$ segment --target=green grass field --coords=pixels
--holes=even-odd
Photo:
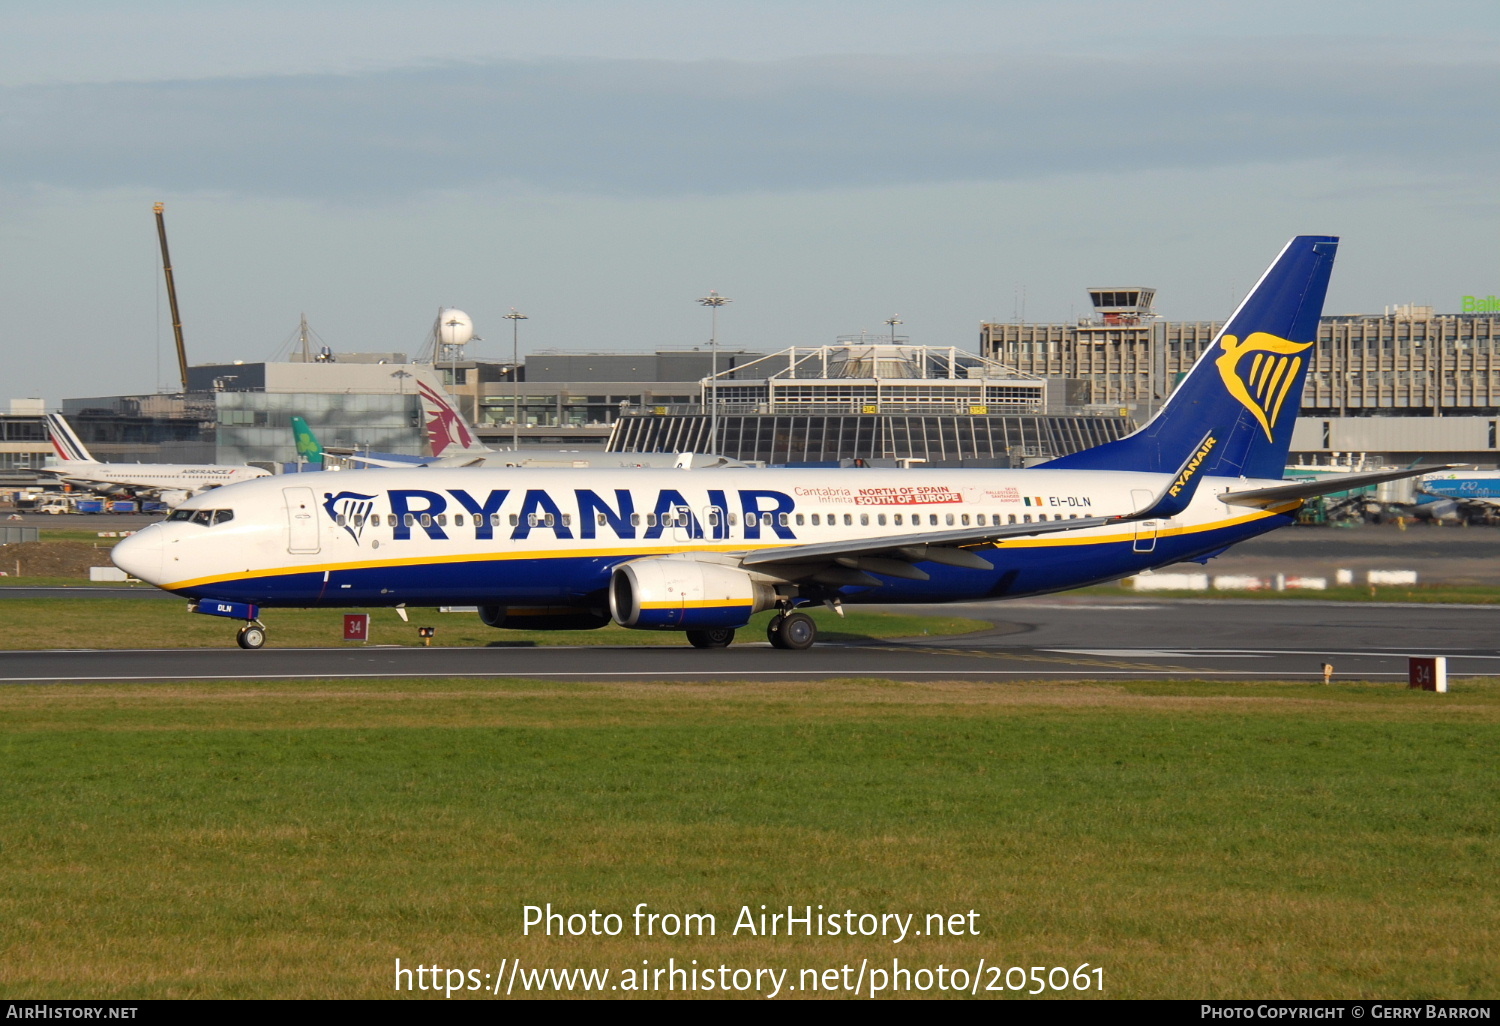
[[[1500,683],[1464,680],[1447,696],[1382,685],[1171,683],[1114,684],[912,685],[873,680],[810,684],[567,684],[438,681],[14,688],[0,690],[0,994],[6,997],[376,997],[393,995],[394,962],[492,971],[518,956],[527,967],[628,968],[698,959],[701,965],[822,969],[900,958],[904,966],[1103,966],[1106,997],[1495,997],[1500,959],[1499,822]],[[760,938],[727,935],[742,904],[883,912],[979,912],[976,938]],[[714,912],[720,927],[714,938],[522,937],[522,905],[550,903],[567,912]]]
[[[1137,596],[1143,600],[1176,598],[1181,599],[1215,600],[1361,602],[1460,604],[1477,604],[1486,605],[1500,603],[1500,588],[1474,585],[1366,586],[1331,587],[1323,590],[1275,590],[1138,591],[1118,585],[1109,585],[1079,590],[1076,594],[1118,596],[1122,593]]]
[[[51,576],[42,575],[32,576],[16,576],[9,574],[4,578],[0,578],[0,589],[9,588],[60,587],[87,588],[115,588],[128,587],[141,590],[150,590],[153,586],[137,582],[126,583],[114,581],[96,582],[77,577]]]
[[[240,621],[188,613],[186,601],[91,598],[0,599],[4,630],[0,630],[0,650],[204,648],[232,647]],[[475,613],[441,613],[434,609],[410,609],[410,623],[403,623],[392,609],[367,610],[371,615],[370,644],[420,646],[418,627],[434,626],[436,646],[666,645],[687,645],[682,633],[631,630],[612,625],[594,631],[530,631],[498,630],[484,625]],[[987,622],[952,616],[911,616],[849,609],[843,619],[824,607],[808,610],[818,622],[821,638],[832,641],[964,633],[989,627]],[[335,647],[351,645],[342,638],[343,609],[268,609],[261,614],[272,647]],[[763,641],[770,612],[757,615],[737,636],[743,640]]]

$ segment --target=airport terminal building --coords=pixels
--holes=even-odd
[[[766,463],[827,463],[851,459],[925,461],[934,465],[1023,466],[1120,437],[1152,414],[1214,339],[1219,322],[1168,322],[1154,313],[1155,291],[1144,287],[1090,288],[1093,316],[1074,323],[984,323],[979,355],[951,347],[916,346],[903,336],[849,336],[829,345],[761,352],[702,348],[641,353],[531,353],[520,363],[455,358],[415,364],[399,353],[325,353],[316,360],[194,366],[185,392],[67,399],[60,406],[97,458],[109,461],[276,465],[297,459],[288,421],[294,413],[307,419],[324,443],[414,454],[426,453],[417,377],[442,384],[488,446],[627,452],[709,452]],[[1416,460],[1494,466],[1500,458],[1499,314],[1440,314],[1425,306],[1399,306],[1380,314],[1324,316],[1292,446],[1292,463],[1406,464]],[[31,479],[51,454],[39,400],[15,400],[0,417],[0,475],[7,480]]]
[[[1336,454],[1365,453],[1378,462],[1404,463],[1414,459],[1496,462],[1496,422],[1500,412],[1500,317],[1493,313],[1437,314],[1432,307],[1404,305],[1390,308],[1381,314],[1324,316],[1302,400],[1301,416],[1291,448],[1306,461],[1328,461]],[[1069,378],[1083,383],[1090,403],[1118,407],[1143,422],[1161,404],[1214,338],[1222,322],[1170,322],[1154,314],[1154,290],[1141,287],[1089,288],[1094,316],[1074,323],[984,323],[979,340],[983,354],[1032,375]]]
[[[831,346],[795,347],[744,363],[703,381],[697,403],[622,412],[609,438],[610,451],[703,451],[771,464],[836,462],[850,459],[913,461],[936,465],[1018,466],[1096,445],[1128,433],[1134,425],[1117,411],[1087,408],[1079,402],[1084,393],[1076,382],[1027,374],[954,347],[915,346],[900,337],[878,342],[848,336]]]

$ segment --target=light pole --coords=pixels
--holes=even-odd
[[[733,300],[721,296],[714,290],[710,290],[708,295],[696,301],[711,309],[711,366],[710,385],[712,397],[710,411],[709,447],[712,454],[718,454],[717,431],[717,348],[716,337],[717,315],[719,308]]]
[[[527,315],[520,314],[513,306],[509,313],[504,315],[505,319],[511,320],[513,327],[513,356],[512,371],[513,393],[513,450],[519,452],[519,425],[520,421],[519,384],[518,331],[518,325],[520,320],[528,319]]]
[[[895,346],[896,338],[896,326],[905,323],[899,319],[899,315],[895,315],[885,321],[890,328],[890,344]]]

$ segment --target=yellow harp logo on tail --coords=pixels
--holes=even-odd
[[[1223,352],[1215,361],[1225,386],[1232,395],[1254,414],[1267,435],[1268,440],[1272,440],[1272,425],[1276,423],[1283,404],[1302,370],[1304,359],[1299,355],[1312,346],[1313,342],[1295,343],[1264,332],[1253,332],[1242,342],[1232,335],[1225,335],[1221,341]],[[1252,357],[1247,368],[1239,366],[1247,355]]]

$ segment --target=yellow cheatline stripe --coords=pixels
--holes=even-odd
[[[645,550],[630,548],[465,554],[282,567],[269,572],[241,572],[191,579],[160,585],[163,590],[176,590],[231,581],[364,569],[549,559],[578,559],[623,556],[643,558],[681,553],[752,552],[762,549],[783,547],[785,542],[773,544],[745,545],[683,546]],[[1054,536],[1006,539],[998,544],[1007,548],[1072,547],[1133,542],[1137,534],[1131,532],[1081,538],[1065,538]],[[1300,508],[1302,502],[1298,500],[1207,524],[1157,529],[1156,537],[1186,536],[1234,526]],[[912,544],[920,544],[920,536],[914,536]],[[966,547],[977,547],[988,543],[975,543]]]
[[[753,604],[749,601],[684,600],[680,601],[646,602],[641,604],[639,608],[644,609],[711,608],[743,608]]]
[[[1156,529],[1157,538],[1198,534],[1246,523],[1300,507],[1303,503],[1299,500],[1263,510],[1204,525],[1189,525]],[[1008,539],[1000,544],[1006,548],[1024,547],[1028,548],[1080,546],[1115,543],[1134,542],[1135,532],[1091,538],[1059,538],[1055,536],[1044,536],[1027,539]]]

